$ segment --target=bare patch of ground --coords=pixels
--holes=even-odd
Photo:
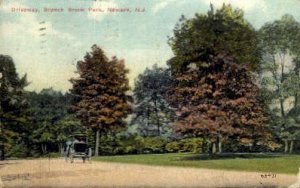
[[[0,187],[89,187],[206,187],[287,187],[297,181],[297,175],[276,174],[276,177],[272,176],[261,176],[265,173],[255,172],[247,172],[203,169],[175,167],[148,166],[144,165],[127,164],[98,162],[84,163],[78,160],[73,163],[67,163],[62,159],[40,159],[36,160],[21,160],[0,162]]]

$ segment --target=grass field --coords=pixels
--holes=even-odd
[[[186,153],[178,153],[174,154],[151,154],[135,155],[113,156],[107,156],[95,157],[92,159],[96,161],[117,162],[125,163],[144,164],[148,165],[171,166],[193,167],[198,168],[220,169],[233,170],[249,171],[264,172],[279,173],[292,174],[297,174],[300,166],[300,155],[277,155],[255,154],[236,154],[218,155],[214,156]]]

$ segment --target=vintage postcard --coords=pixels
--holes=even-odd
[[[79,187],[168,187],[219,187],[277,187],[300,188],[300,0],[294,0],[6,0],[0,0],[0,187]]]

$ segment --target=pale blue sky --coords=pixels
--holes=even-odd
[[[210,2],[219,8],[224,1],[244,10],[246,19],[257,29],[266,22],[278,19],[284,14],[291,14],[300,22],[300,0],[177,0],[104,0],[100,1],[84,0],[3,0],[0,10],[0,53],[12,56],[15,61],[17,70],[21,75],[28,72],[28,77],[32,84],[26,89],[39,91],[43,88],[53,87],[55,89],[65,91],[72,87],[68,81],[74,74],[76,61],[81,59],[94,43],[100,45],[109,57],[115,55],[121,59],[125,59],[126,64],[130,71],[129,77],[132,86],[134,78],[147,67],[151,67],[155,63],[164,66],[166,61],[172,56],[172,52],[167,43],[167,36],[171,36],[174,26],[182,14],[189,18],[196,13],[204,13],[208,11]],[[108,7],[117,8],[145,8],[145,13],[105,13],[91,14],[86,10],[92,6],[104,8]],[[14,13],[10,11],[12,7],[19,8],[38,8],[40,13]],[[43,12],[43,7],[54,8],[64,8],[65,12],[61,13],[49,13]],[[86,12],[78,13],[70,13],[66,11],[69,8],[85,8]],[[45,21],[46,31],[39,31],[41,21]],[[46,36],[39,36],[44,32]]]

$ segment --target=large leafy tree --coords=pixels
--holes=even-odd
[[[299,32],[300,28],[300,24],[290,15],[284,15],[281,19],[270,23],[266,23],[259,31],[260,41],[261,47],[263,51],[263,56],[261,66],[261,83],[265,98],[271,108],[272,122],[274,133],[285,142],[285,152],[292,152],[293,148],[294,140],[299,139],[300,133],[300,123],[298,119],[299,105],[299,87],[300,83],[299,70],[299,62],[298,60],[300,56],[299,50],[300,36]],[[291,100],[294,97],[294,105],[287,105],[287,102]]]
[[[167,135],[170,131],[170,124],[172,120],[174,115],[172,110],[169,105],[166,99],[166,92],[170,86],[171,82],[171,78],[170,71],[164,68],[159,68],[156,64],[150,69],[146,69],[143,73],[139,75],[135,81],[134,96],[135,102],[134,115],[132,121],[133,124],[137,124],[139,132],[144,136],[158,136]]]
[[[100,133],[115,132],[126,126],[126,121],[124,120],[131,111],[131,106],[130,102],[131,98],[128,94],[129,86],[127,76],[128,71],[125,67],[125,62],[114,57],[110,60],[106,57],[103,51],[97,45],[93,45],[91,52],[86,54],[84,60],[77,62],[77,67],[79,78],[75,78],[71,80],[73,87],[71,91],[73,98],[73,103],[72,108],[76,113],[77,116],[81,119],[83,124],[93,129],[96,133],[96,140],[95,155],[97,156],[99,152],[99,137]]]
[[[233,10],[231,6],[224,4],[220,9],[214,10],[213,5],[207,14],[197,14],[194,18],[186,20],[183,15],[179,24],[175,25],[174,36],[170,38],[170,44],[173,50],[174,56],[168,63],[176,80],[170,92],[170,100],[177,109],[178,119],[176,129],[180,132],[197,136],[208,137],[213,143],[212,151],[215,152],[215,142],[218,141],[219,151],[222,151],[222,142],[229,137],[234,137],[245,143],[250,145],[259,143],[255,137],[261,138],[267,134],[264,127],[266,119],[263,109],[258,100],[258,90],[251,72],[257,69],[260,58],[260,53],[257,35],[254,29],[243,17],[243,12],[237,9]]]
[[[247,67],[237,63],[231,58],[220,55],[209,62],[207,67],[199,69],[195,66],[190,66],[189,70],[185,73],[177,74],[175,85],[170,92],[170,100],[175,107],[178,118],[175,129],[178,132],[192,136],[208,138],[213,143],[212,148],[213,154],[216,150],[215,143],[218,141],[218,146],[219,152],[222,152],[222,142],[228,138],[239,138],[241,143],[246,144],[266,144],[270,136],[264,126],[267,119],[265,115],[264,110],[258,99],[258,88],[253,81],[254,79]],[[202,72],[206,72],[206,76],[203,76]]]
[[[0,145],[1,159],[3,159],[5,150],[10,149],[15,145],[21,144],[25,145],[26,132],[27,132],[30,121],[26,114],[27,106],[27,101],[26,101],[24,88],[28,85],[26,75],[20,78],[18,75],[12,58],[4,55],[0,55]]]

